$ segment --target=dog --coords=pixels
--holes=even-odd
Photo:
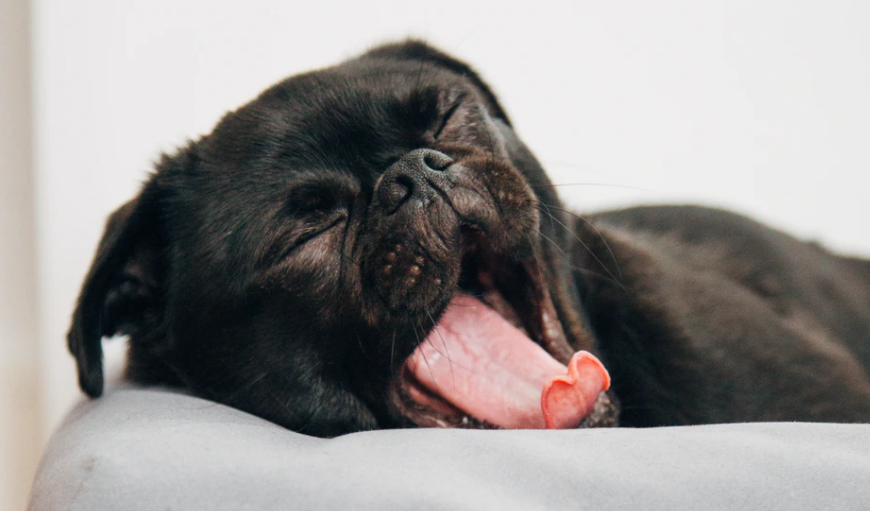
[[[753,421],[870,422],[870,261],[839,256],[731,212],[690,206],[642,207],[578,216],[563,207],[541,165],[518,136],[493,91],[470,66],[422,42],[410,40],[381,46],[335,66],[291,77],[223,118],[211,133],[162,158],[138,196],[112,214],[80,294],[68,338],[83,392],[96,398],[103,390],[101,338],[118,334],[130,336],[126,378],[140,384],[181,386],[200,396],[244,410],[295,431],[325,437],[366,430],[405,427],[522,428],[635,427]]]

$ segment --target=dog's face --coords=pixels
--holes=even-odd
[[[200,394],[256,414],[295,430],[327,436],[359,430],[410,425],[507,426],[472,411],[439,391],[439,384],[421,382],[420,360],[430,363],[421,345],[449,348],[444,338],[448,320],[480,323],[479,337],[500,336],[510,322],[562,364],[583,344],[558,247],[563,235],[560,212],[550,209],[543,223],[541,213],[558,202],[540,166],[518,138],[490,89],[465,65],[422,44],[413,42],[382,47],[338,66],[290,78],[223,119],[213,132],[161,162],[140,195],[113,215],[81,296],[70,334],[70,348],[78,360],[81,386],[92,396],[102,392],[100,337],[120,333],[131,335],[130,376],[142,382],[180,382]],[[502,317],[486,320],[475,316],[479,299],[483,300]]]

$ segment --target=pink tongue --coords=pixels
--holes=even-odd
[[[589,414],[598,395],[609,387],[609,376],[599,361],[587,352],[577,352],[567,367],[554,359],[550,355],[481,301],[464,294],[457,294],[451,302],[438,325],[408,360],[407,366],[420,383],[466,413],[497,426],[508,429],[574,428]]]

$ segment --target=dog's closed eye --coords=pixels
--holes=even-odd
[[[444,130],[462,104],[463,97],[459,97],[454,103],[443,115],[439,126],[433,134],[433,139],[437,140],[441,135]]]
[[[258,264],[259,268],[268,268],[280,263],[310,241],[331,230],[348,218],[347,202],[326,187],[317,185],[296,187],[287,197],[285,205],[271,223],[270,229],[275,234],[266,238],[268,246],[264,246]]]
[[[302,219],[309,219],[329,214],[342,207],[342,201],[336,195],[335,191],[324,185],[309,185],[294,188],[290,193],[287,199],[287,204],[286,211],[291,217]]]

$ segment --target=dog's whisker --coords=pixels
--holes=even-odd
[[[620,278],[623,277],[619,263],[615,255],[606,239],[603,235],[593,223],[581,215],[568,209],[553,205],[550,205],[552,208],[573,216],[582,221],[591,228],[593,229],[608,251],[612,259]]]
[[[359,335],[355,335],[358,344],[363,355],[367,360],[371,360]]]
[[[396,340],[396,330],[394,327],[393,331],[391,344],[390,355],[390,364],[391,376],[395,375],[395,364],[394,360]]]
[[[436,388],[437,393],[442,396],[445,394],[440,390],[440,385],[437,380],[428,359],[425,354],[425,350],[420,352],[422,356],[432,379]],[[422,344],[420,337],[415,326],[414,331],[417,340],[418,345]],[[422,330],[422,326],[417,323],[417,326]]]
[[[342,259],[354,265],[358,268],[361,268],[361,264],[357,261],[351,257],[346,254],[342,253],[339,254],[342,258]]]
[[[585,242],[565,225],[548,212],[545,212],[548,214],[558,223],[577,241],[614,280],[624,291],[627,291],[623,285],[610,270],[591,249]],[[546,239],[549,239],[542,233],[539,234]],[[550,240],[555,246],[559,247],[554,241]],[[612,250],[610,252],[612,257],[613,255]],[[563,255],[566,252],[562,251]]]
[[[580,267],[575,265],[570,265],[571,270],[574,271],[609,282],[620,287],[625,290],[621,283],[611,277],[594,271],[587,268]]]
[[[550,206],[543,202],[540,202],[540,206],[546,208],[549,215],[551,227],[554,231],[556,229],[555,222],[552,214],[550,211]]]
[[[582,268],[575,265],[570,265],[571,269],[582,273],[597,277],[617,285],[624,290],[626,290],[622,283],[613,277],[604,275],[585,268]],[[558,250],[564,252],[560,245],[542,233],[536,233],[551,244]],[[535,238],[529,236],[530,243]]]
[[[451,378],[453,386],[455,392],[455,376],[453,368],[454,363],[450,356],[449,350],[445,340],[438,327],[437,323],[432,316],[428,309],[424,310],[431,320],[433,325],[432,330],[437,333],[441,341],[445,351],[445,355],[448,361],[451,373]]]
[[[554,188],[574,186],[603,187],[619,188],[645,192],[657,194],[661,194],[662,192],[646,188],[629,185],[625,185],[613,183],[580,182],[574,182],[570,183],[560,183],[552,184],[542,183],[534,184],[533,187],[540,188]]]
[[[229,394],[221,394],[215,391],[212,386],[207,386],[204,391],[204,394],[210,396],[214,401],[204,408],[209,408],[217,406],[221,406],[220,400],[228,401],[233,399],[243,392],[251,389],[255,385],[264,379],[269,373],[268,371],[264,371],[250,381]],[[177,367],[173,365],[170,369],[178,371]]]
[[[619,263],[609,244],[604,236],[593,223],[588,220],[581,215],[575,212],[565,208],[551,204],[545,204],[541,203],[549,209],[554,209],[572,216],[583,222],[592,229],[604,245],[612,260],[618,274],[622,279],[622,268],[620,268]],[[576,233],[563,223],[550,214],[552,219],[559,223],[570,234],[578,241],[585,246]]]
[[[539,231],[537,234],[550,243],[558,250],[564,255],[567,255],[564,251],[560,245],[550,238],[543,233]]]

